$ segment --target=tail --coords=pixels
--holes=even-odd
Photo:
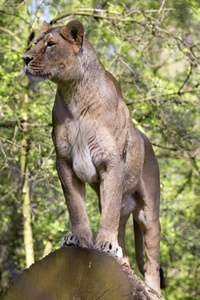
[[[135,246],[135,251],[137,264],[140,272],[144,277],[145,270],[144,272],[144,269],[143,250],[143,238],[141,229],[139,224],[134,220],[133,219],[134,223],[134,228]]]
[[[140,272],[144,277],[145,272],[144,267],[143,250],[143,237],[141,229],[139,224],[134,220],[133,219],[134,223],[134,227],[135,245],[135,251],[137,264]],[[166,286],[164,277],[164,273],[161,267],[160,268],[160,285],[161,289],[164,289]]]

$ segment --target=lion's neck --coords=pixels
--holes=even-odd
[[[77,89],[78,90],[72,92],[66,89],[61,89],[63,88],[58,87],[56,99],[57,101],[59,98],[59,102],[63,102],[64,107],[66,104],[73,117],[77,118],[86,114],[88,110],[88,109],[93,107],[94,108],[94,110],[97,105],[96,101],[94,101],[95,97],[95,93],[94,91],[90,91],[90,95],[87,96],[84,92]]]
[[[83,114],[87,111],[89,107],[99,106],[98,98],[100,102],[104,92],[105,88],[105,79],[104,72],[105,74],[105,69],[99,60],[95,53],[93,49],[89,49],[93,51],[87,51],[80,59],[80,65],[79,76],[78,80],[76,79],[69,82],[67,80],[63,82],[58,84],[58,90],[57,95],[59,95],[60,100],[65,102],[74,116],[78,116]]]

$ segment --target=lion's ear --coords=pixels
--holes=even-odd
[[[75,44],[80,47],[81,46],[84,32],[84,28],[81,22],[77,21],[71,21],[61,29],[61,32],[60,32],[64,39],[65,39],[70,42],[70,43]]]
[[[44,32],[45,32],[50,29],[54,27],[52,26],[45,21],[42,23],[41,29],[43,33]]]

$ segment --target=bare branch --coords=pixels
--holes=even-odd
[[[160,8],[158,12],[158,14],[159,14],[163,11],[166,0],[163,0]]]
[[[10,13],[3,10],[0,10],[0,13],[12,16],[14,16],[21,19],[22,20],[31,27],[31,24],[25,19],[19,15],[15,13]]]
[[[17,37],[15,33],[14,33],[10,30],[6,28],[0,26],[0,30],[1,30],[7,33],[14,38],[19,45],[23,46],[21,39]]]
[[[190,66],[190,70],[185,80],[179,89],[178,94],[181,94],[181,90],[183,89],[185,85],[189,80],[191,75],[192,75],[193,65],[191,62]]]
[[[43,162],[39,169],[38,170],[35,176],[34,177],[34,181],[35,181],[38,175],[41,170],[45,165],[47,161],[48,161],[54,150],[54,146],[50,151],[49,154]]]
[[[16,126],[15,129],[13,138],[12,143],[8,152],[5,158],[4,159],[4,160],[1,166],[0,167],[0,172],[3,168],[3,167],[7,160],[8,156],[11,151],[15,141],[17,133],[19,128]]]

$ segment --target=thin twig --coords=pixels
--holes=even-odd
[[[2,140],[8,143],[13,145],[13,146],[18,148],[23,149],[23,147],[15,143],[12,142],[14,141],[11,141],[3,137],[0,137],[0,140]]]
[[[8,156],[11,151],[15,141],[18,129],[19,129],[18,126],[15,126],[15,129],[13,138],[12,143],[8,152],[5,158],[4,159],[3,164],[2,162],[2,166],[0,166],[0,172],[3,168],[3,167],[7,160]]]
[[[181,94],[181,91],[189,80],[191,75],[192,75],[193,68],[193,64],[191,62],[190,66],[190,70],[185,80],[179,89],[178,94]]]
[[[50,157],[55,148],[53,147],[50,152],[49,154],[43,162],[39,169],[34,177],[34,181],[35,181],[39,173],[46,163]]]
[[[163,11],[166,0],[163,0],[160,8],[158,12],[158,14],[159,14]]]
[[[177,148],[167,147],[154,143],[151,141],[151,144],[154,146],[162,149],[174,151],[178,151],[180,149]]]
[[[22,41],[21,39],[17,37],[15,33],[14,33],[8,29],[0,26],[0,30],[1,30],[7,33],[14,38],[19,45],[23,46]]]

